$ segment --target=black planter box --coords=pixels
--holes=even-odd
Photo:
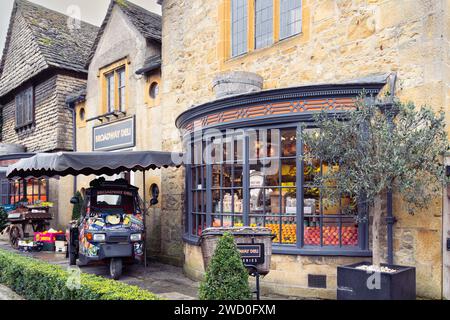
[[[356,269],[355,268],[362,265],[372,265],[368,262],[363,262],[345,266],[339,266],[337,269],[337,300],[416,300],[416,281],[415,268],[402,266],[381,264],[384,266],[398,271],[394,273],[380,273],[380,288],[369,289],[367,285],[368,278],[374,274],[364,270]]]

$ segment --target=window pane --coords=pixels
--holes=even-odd
[[[125,69],[120,69],[118,72],[118,78],[119,82],[118,86],[119,100],[119,110],[121,111],[125,111]]]
[[[266,186],[278,186],[280,185],[279,172],[279,161],[278,159],[274,159],[270,161],[270,166],[264,167],[265,185]]]
[[[220,190],[214,190],[216,191],[212,191],[212,212],[215,213],[220,213],[222,212],[221,203],[221,194]]]
[[[299,33],[301,32],[302,16],[301,7],[302,5],[301,0],[280,0],[280,38],[283,39]]]
[[[231,41],[232,45],[232,56],[236,56],[245,53],[247,50],[247,0],[232,0],[231,7],[232,12],[231,17],[231,31],[232,37]]]
[[[107,81],[107,106],[108,112],[110,112],[114,111],[115,105],[114,107],[115,101],[115,94],[114,87],[115,89],[114,78],[114,73],[109,73],[111,74],[106,75]]]
[[[233,182],[233,187],[243,187],[243,166],[239,164],[235,165],[234,164]]]
[[[212,188],[219,188],[221,183],[221,165],[212,165]]]
[[[282,182],[282,186],[286,187],[287,186],[295,186],[296,184],[296,159],[283,159],[282,161],[281,159]]]
[[[273,38],[273,0],[255,0],[255,48],[260,48],[268,46],[272,44]]]
[[[260,188],[256,188],[254,189],[250,189],[250,213],[253,214],[260,214],[264,213],[264,206],[265,202],[264,191],[266,189]]]
[[[297,142],[296,136],[297,134],[296,129],[285,129],[281,131],[281,149],[282,157],[295,157],[296,155],[296,140]]]

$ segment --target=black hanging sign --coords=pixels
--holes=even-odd
[[[264,249],[264,245],[263,243],[259,243],[257,244],[237,244],[237,247],[241,254],[241,256],[242,260],[245,265],[254,265],[263,264],[265,260]]]

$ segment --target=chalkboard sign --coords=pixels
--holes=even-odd
[[[263,243],[260,243],[256,244],[237,244],[237,247],[240,252],[242,260],[245,265],[254,265],[263,264],[265,260],[264,249],[264,245]]]

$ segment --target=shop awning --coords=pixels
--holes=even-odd
[[[128,152],[69,152],[47,153],[39,153],[30,158],[23,159],[8,167],[7,174],[7,178],[46,177],[76,175],[112,175],[128,171],[143,171],[151,169],[155,169],[171,167],[179,167],[182,163],[176,159],[181,159],[181,154],[177,153],[150,151],[132,151]]]

